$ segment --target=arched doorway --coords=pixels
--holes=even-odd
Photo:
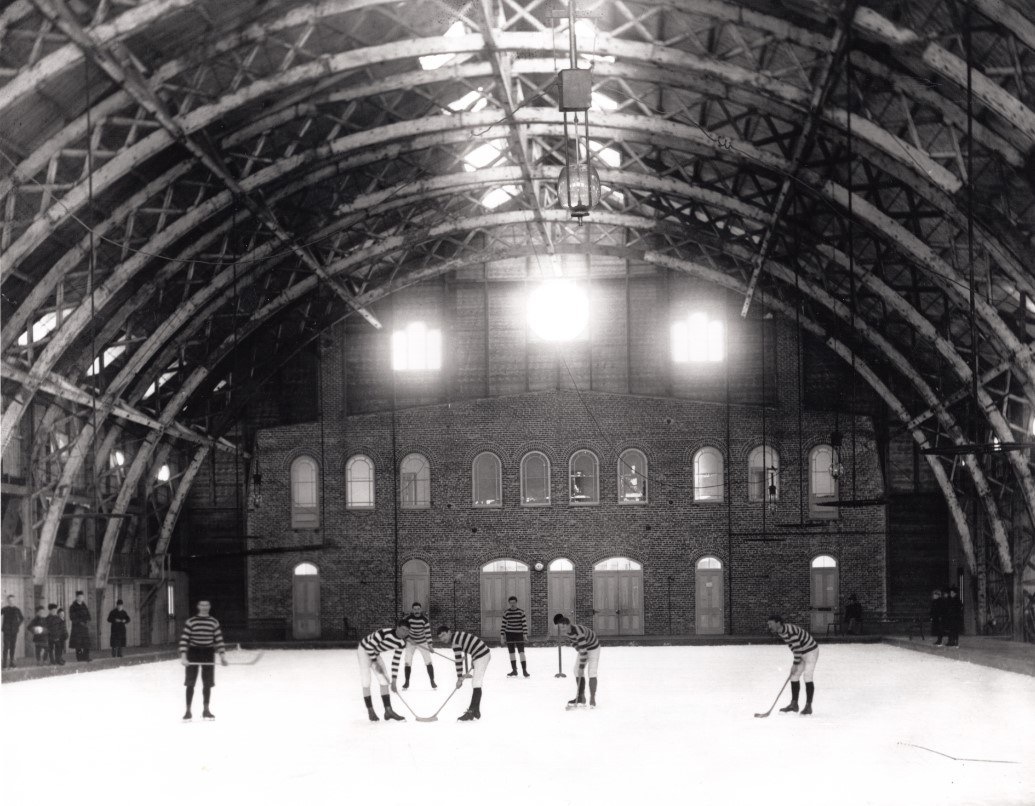
[[[838,602],[838,571],[836,559],[828,555],[820,555],[812,559],[810,573],[810,600],[811,614],[810,623],[812,632],[816,634],[825,634],[827,626],[836,619]]]
[[[548,629],[553,629],[553,616],[559,612],[571,620],[575,622],[575,574],[573,562],[564,558],[559,558],[550,562],[548,569],[548,608],[547,617]]]
[[[310,563],[301,563],[295,567],[293,575],[293,595],[292,634],[295,639],[309,639],[318,638],[321,632],[320,615],[320,580],[318,567]]]
[[[643,607],[642,566],[637,562],[626,557],[611,557],[594,565],[593,584],[594,629],[598,635],[642,635],[644,631],[643,618]]]
[[[414,602],[420,602],[425,614],[431,617],[430,590],[430,569],[428,564],[422,560],[412,559],[404,563],[402,567],[401,608],[404,612],[408,612]]]
[[[502,622],[503,611],[507,608],[509,596],[517,596],[518,607],[525,611],[531,621],[531,615],[529,611],[530,595],[530,585],[529,568],[527,564],[511,559],[499,559],[486,564],[481,570],[481,636],[498,639]]]
[[[696,635],[720,634],[724,633],[723,612],[723,571],[721,561],[714,557],[704,557],[697,562],[695,572],[695,595]]]

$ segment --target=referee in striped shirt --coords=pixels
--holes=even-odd
[[[789,705],[779,710],[783,712],[799,712],[798,700],[800,688],[800,679],[804,677],[806,692],[806,704],[801,711],[801,715],[809,715],[813,713],[812,704],[814,692],[813,671],[818,660],[819,648],[815,640],[809,632],[795,625],[785,625],[781,615],[773,614],[768,617],[767,624],[769,630],[787,644],[793,654],[794,659],[790,677],[792,699]]]
[[[188,721],[192,719],[191,707],[199,668],[201,672],[203,691],[203,718],[209,720],[215,719],[209,708],[211,691],[215,684],[214,660],[216,651],[220,656],[220,661],[224,666],[228,665],[225,655],[225,646],[219,621],[210,615],[211,603],[207,600],[199,600],[197,604],[197,615],[188,619],[179,640],[179,652],[181,663],[185,666],[186,708],[183,720]]]

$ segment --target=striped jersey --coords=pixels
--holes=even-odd
[[[570,626],[568,638],[572,645],[578,652],[580,661],[585,662],[588,652],[595,649],[599,649],[600,645],[596,635],[592,629],[574,624]]]
[[[524,611],[516,607],[504,611],[502,619],[501,629],[500,633],[502,638],[506,633],[527,635],[527,623]]]
[[[396,635],[394,628],[381,628],[370,634],[360,641],[359,647],[365,651],[372,662],[376,661],[382,652],[393,650],[391,676],[393,680],[397,677],[403,649],[405,648],[405,641]]]
[[[218,620],[210,616],[194,616],[187,619],[185,626],[179,641],[179,653],[186,653],[189,647],[199,647],[212,648],[221,653],[225,651],[224,641]]]
[[[802,655],[817,649],[818,645],[810,633],[802,628],[795,625],[784,625],[782,629],[777,633],[778,637],[790,648],[794,656],[795,661],[800,659]]]
[[[451,645],[453,649],[457,676],[461,676],[463,672],[463,656],[466,652],[474,660],[490,655],[490,651],[487,645],[478,637],[472,634],[460,631],[453,631]]]
[[[405,620],[410,632],[409,637],[410,641],[417,644],[428,643],[431,639],[430,620],[425,614],[417,615],[411,615],[406,616]]]

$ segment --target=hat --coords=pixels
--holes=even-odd
[[[123,600],[122,599],[118,599],[116,602],[117,605],[121,605],[123,604]]]
[[[77,596],[81,595],[85,595],[83,591],[81,590],[77,590],[75,594]]]
[[[56,604],[52,603],[48,605],[48,610],[56,610],[58,606]]]

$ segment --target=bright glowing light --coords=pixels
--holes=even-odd
[[[714,319],[710,320],[706,314],[696,311],[685,319],[672,323],[672,360],[677,363],[694,363],[719,362],[724,359],[724,340],[723,321]]]
[[[102,357],[98,357],[87,371],[87,376],[91,376],[96,374],[102,370],[102,363],[104,367],[109,365],[126,350],[125,346],[117,345],[104,350]]]
[[[392,339],[393,369],[400,371],[413,370],[438,370],[441,366],[441,331],[437,329],[430,329],[421,321],[410,322],[405,329],[394,331]]]
[[[170,480],[171,476],[171,472],[168,464],[163,464],[159,469],[156,474],[156,479],[160,482],[166,482]]]
[[[617,149],[611,147],[607,147],[596,141],[590,140],[590,146],[594,159],[598,160],[608,167],[617,168],[621,162],[621,156]]]
[[[448,109],[457,112],[467,111],[476,112],[481,110],[488,104],[488,100],[484,95],[480,86],[477,90],[472,90],[460,98],[448,104]]]
[[[528,301],[528,322],[535,335],[546,341],[570,341],[584,334],[587,329],[589,318],[589,303],[585,292],[571,280],[553,280],[545,283],[530,293]]]
[[[484,195],[481,200],[481,204],[487,209],[491,210],[495,209],[518,195],[520,189],[516,186],[508,185],[495,188]]]
[[[450,53],[443,53],[418,58],[423,70],[434,70],[444,65],[454,58],[458,54]],[[466,34],[466,29],[461,21],[457,21],[447,29],[444,36],[450,38],[456,38],[461,37]]]
[[[109,462],[111,467],[121,467],[125,465],[125,454],[120,450],[115,450],[110,456]]]
[[[45,314],[38,319],[31,327],[32,339],[34,343],[42,340],[56,328],[58,323],[58,313],[53,311]],[[27,346],[29,343],[29,330],[22,333],[18,338],[17,343],[22,346]],[[73,312],[74,308],[68,307],[62,310],[62,318],[66,318]]]
[[[466,171],[474,171],[487,166],[491,164],[499,158],[507,143],[502,139],[497,139],[484,143],[466,154],[464,158],[464,167]]]
[[[168,371],[161,374],[158,380],[149,385],[142,398],[142,399],[146,399],[152,396],[157,390],[163,386],[172,378],[176,375],[176,371]]]
[[[591,93],[591,108],[600,111],[613,111],[617,109],[619,105],[618,101],[603,93],[595,91]]]

